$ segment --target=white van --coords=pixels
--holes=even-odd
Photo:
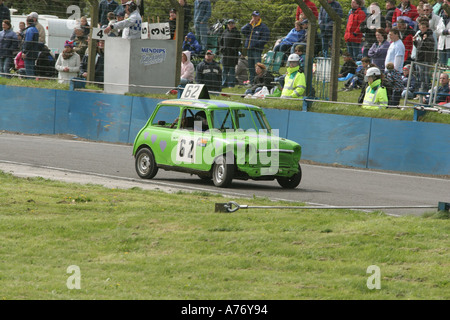
[[[65,41],[70,39],[74,29],[77,21],[72,19],[60,19],[56,16],[52,15],[39,15],[38,22],[44,27],[46,34],[46,44],[49,49],[54,53],[61,53],[63,50]],[[26,23],[27,16],[23,15],[15,15],[11,14],[11,22],[13,30],[17,32],[19,29],[19,23],[22,21]]]

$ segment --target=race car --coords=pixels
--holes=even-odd
[[[184,172],[196,175],[202,179],[212,180],[216,187],[229,187],[233,179],[272,180],[276,179],[281,187],[293,189],[300,184],[302,176],[300,163],[301,147],[298,143],[279,137],[276,130],[271,129],[264,113],[260,107],[242,103],[218,100],[190,99],[172,99],[159,102],[143,129],[138,132],[133,145],[133,155],[135,159],[135,168],[139,178],[152,179],[157,173],[159,169]]]

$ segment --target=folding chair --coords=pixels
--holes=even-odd
[[[264,62],[264,66],[265,65],[267,70],[270,70],[274,61],[275,52],[273,51],[268,51],[266,54]]]
[[[279,71],[283,62],[283,58],[285,54],[284,52],[277,52],[275,55],[271,68],[268,70],[274,74],[279,74]]]

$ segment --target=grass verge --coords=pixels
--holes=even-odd
[[[368,213],[345,210],[286,210],[250,209],[229,214],[213,212],[215,202],[228,202],[226,198],[206,193],[167,193],[142,190],[138,188],[127,190],[106,188],[94,185],[67,184],[38,178],[22,179],[0,172],[0,255],[2,262],[0,272],[1,299],[226,299],[288,300],[307,299],[449,299],[449,231],[450,222],[448,213],[430,213],[425,216],[390,217],[380,212]],[[379,267],[381,289],[369,289],[366,282],[373,275],[366,270],[372,265]],[[67,273],[68,266],[79,266],[81,280],[79,289],[69,289],[67,284],[73,272]],[[240,204],[257,205],[274,205],[268,199],[235,199]]]

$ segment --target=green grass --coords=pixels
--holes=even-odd
[[[19,299],[275,299],[450,299],[449,266],[449,214],[431,212],[425,216],[390,217],[380,212],[368,213],[345,210],[284,210],[254,209],[240,210],[234,213],[216,213],[213,206],[217,202],[229,202],[228,198],[206,193],[169,193],[146,191],[136,188],[128,190],[109,189],[94,185],[67,184],[38,178],[22,179],[0,172],[0,298],[8,300]],[[381,273],[381,290],[368,290],[366,283],[371,274],[365,273],[370,265],[379,266]],[[81,289],[67,289],[67,279],[72,275],[66,271],[70,265],[79,266],[81,275]],[[256,205],[300,205],[272,202],[254,197],[250,199],[232,199],[241,204]]]

